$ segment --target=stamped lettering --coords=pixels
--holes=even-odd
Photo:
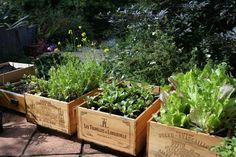
[[[98,114],[86,113],[86,114],[82,111],[80,115],[81,121],[80,128],[81,126],[81,134],[85,137],[91,139],[95,139],[106,144],[111,144],[124,148],[128,148],[130,147],[131,139],[131,130],[129,122],[125,122],[125,123],[121,120],[115,119],[111,117],[107,118],[102,116]]]
[[[50,101],[43,100],[39,100],[39,101],[34,102],[29,105],[30,107],[30,109],[38,124],[42,125],[46,127],[46,126],[48,127],[55,126],[59,128],[65,128],[64,111],[59,107],[54,106]]]

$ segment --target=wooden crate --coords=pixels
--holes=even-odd
[[[84,102],[86,96],[93,96],[97,94],[99,90],[94,90],[82,96],[81,97],[70,102],[66,102],[40,96],[34,95],[27,93],[25,94],[26,108],[26,115],[27,121],[48,128],[70,135],[74,134],[77,130],[77,128],[76,107]]]
[[[12,92],[2,89],[0,89],[0,105],[9,109],[11,109],[22,113],[26,113],[25,101],[24,96],[23,94],[19,94],[14,92]]]
[[[12,70],[12,71],[1,74],[0,75],[0,85],[2,85],[8,82],[14,82],[18,81],[22,78],[24,74],[28,75],[31,74],[35,74],[35,70],[33,65],[31,64],[20,63],[12,62],[8,62],[0,64],[0,68],[1,67],[5,65],[9,65],[13,66],[18,69]]]
[[[148,153],[148,157],[216,157],[217,155],[209,150],[213,145],[217,144],[223,140],[223,138],[198,132],[186,129],[170,126],[165,125],[160,123],[149,120],[148,125],[147,149]]]
[[[151,117],[153,113],[158,111],[162,102],[158,99],[152,103],[144,112],[135,119],[127,118],[120,116],[103,112],[98,111],[85,108],[86,103],[78,107],[77,106],[78,122],[78,138],[88,141],[117,150],[123,152],[133,155],[137,155],[142,149],[146,145],[147,122]]]

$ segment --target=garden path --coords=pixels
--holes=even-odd
[[[65,135],[54,131],[39,127],[33,124],[27,122],[25,116],[16,112],[4,109],[3,114],[3,131],[0,135],[0,157],[29,157],[33,156],[40,157],[97,157],[130,157],[129,155],[114,151],[107,148],[103,147],[90,143],[84,143],[84,146],[82,148],[82,143],[77,139],[76,135],[72,136]],[[141,157],[146,155],[140,155]]]

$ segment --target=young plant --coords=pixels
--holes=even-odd
[[[219,156],[220,157],[236,157],[236,137],[231,138],[233,139],[225,138],[223,142],[218,145],[214,146],[212,149],[212,151],[216,152]]]
[[[236,80],[232,77],[227,74],[226,68],[226,64],[221,64],[214,68],[207,64],[203,70],[195,68],[185,74],[181,73],[171,77],[170,78],[171,81],[176,90],[170,93],[166,101],[160,111],[160,117],[155,117],[156,120],[166,124],[175,126],[180,127],[189,128],[200,131],[209,133],[213,133],[217,134],[224,131],[227,131],[227,129],[233,129],[233,122],[236,118],[236,100],[233,94],[235,90]]]
[[[36,73],[37,77],[47,79],[45,80],[49,79],[49,75],[48,73],[51,67],[54,66],[52,67],[56,67],[61,64],[62,64],[62,62],[64,58],[63,54],[61,53],[48,53],[50,54],[45,54],[41,56],[35,60],[34,61],[34,65],[36,69]]]
[[[154,96],[152,93],[152,88],[150,87],[144,87],[143,85],[133,82],[126,82],[118,83],[117,81],[113,81],[111,84],[105,83],[100,86],[101,87],[102,93],[97,97],[88,97],[87,100],[87,106],[90,108],[99,110],[104,111],[110,113],[121,115],[125,117],[134,118],[138,117],[138,115],[142,113],[154,100]]]
[[[24,75],[22,79],[20,81],[12,83],[8,82],[1,87],[1,88],[6,90],[9,91],[14,92],[20,94],[24,94],[26,92],[30,91],[31,87],[29,83],[28,82],[29,77],[31,77],[30,75],[28,76]]]
[[[79,58],[75,57],[76,56],[66,54],[64,57],[65,57],[63,61],[64,64],[58,65],[57,68],[53,67],[49,70],[49,78],[48,80],[40,79],[35,78],[37,77],[32,77],[31,85],[35,87],[34,92],[38,93],[38,94],[59,100],[66,101],[70,101],[79,97],[86,92],[90,91],[93,89],[97,88],[100,82],[102,82],[103,78],[103,68],[100,64],[93,60],[87,60],[83,62],[80,61]]]

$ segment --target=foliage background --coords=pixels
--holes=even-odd
[[[181,0],[177,1],[173,0],[154,0],[156,1],[146,0],[142,1],[138,0],[124,0],[116,1],[108,0],[104,1],[100,0],[83,0],[79,1],[73,0],[41,0],[36,2],[35,0],[23,0],[19,1],[11,0],[1,0],[0,14],[2,18],[7,9],[8,19],[6,22],[11,22],[25,15],[30,15],[29,21],[38,25],[40,38],[52,42],[66,39],[68,29],[77,29],[78,25],[82,26],[88,37],[96,40],[98,44],[107,39],[114,39],[112,44],[105,45],[105,47],[109,47],[110,51],[107,56],[106,64],[107,73],[112,76],[142,80],[154,84],[163,84],[167,82],[166,78],[175,72],[186,71],[196,65],[201,68],[208,62],[217,63],[226,62],[230,67],[231,74],[236,75],[236,19],[236,0],[224,0]]]

